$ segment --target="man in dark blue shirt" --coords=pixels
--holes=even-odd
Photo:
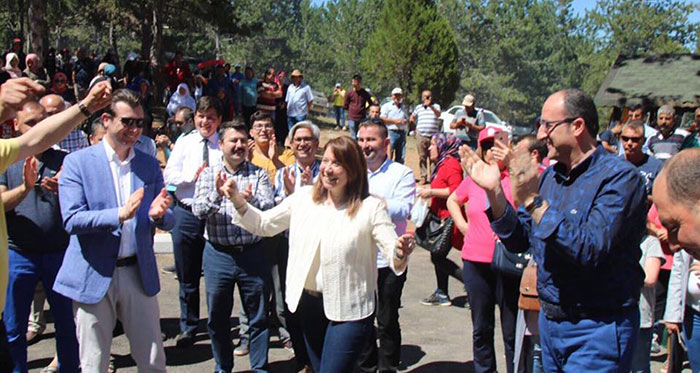
[[[644,123],[639,120],[632,120],[622,125],[621,140],[624,151],[625,158],[635,166],[642,177],[646,194],[649,199],[651,199],[652,188],[655,180],[661,170],[663,163],[659,160],[643,152],[643,146],[645,139]]]
[[[537,138],[547,142],[550,158],[558,161],[538,178],[537,164],[528,154],[516,153],[510,165],[512,196],[517,210],[507,202],[500,185],[500,173],[497,164],[486,164],[469,148],[462,149],[465,166],[473,180],[485,190],[490,204],[491,226],[509,250],[519,252],[530,249],[537,264],[537,286],[541,309],[539,323],[543,363],[546,371],[629,371],[638,333],[640,318],[637,304],[644,276],[640,264],[640,242],[645,233],[645,196],[642,179],[631,164],[596,145],[598,118],[595,105],[589,96],[577,89],[569,89],[552,94],[543,105]]]
[[[58,361],[64,371],[78,371],[78,346],[71,300],[52,290],[55,278],[60,267],[69,241],[69,236],[63,228],[58,198],[58,175],[66,152],[49,148],[44,152],[13,164],[0,178],[0,195],[5,205],[9,248],[9,280],[4,319],[11,353],[17,371],[27,371],[27,347],[26,334],[30,309],[37,283],[42,281],[55,321]],[[48,115],[38,102],[28,102],[17,115],[16,129],[23,134]]]

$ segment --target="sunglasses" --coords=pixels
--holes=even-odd
[[[423,96],[424,99],[429,99],[432,97],[430,96]]]
[[[118,118],[125,127],[134,127],[139,128],[139,129],[144,127],[145,122],[143,118]]]
[[[643,138],[644,137],[633,137],[621,136],[621,140],[624,142],[626,142],[631,141],[635,143],[639,143]]]

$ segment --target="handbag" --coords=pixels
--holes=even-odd
[[[431,211],[429,211],[422,225],[415,230],[415,239],[417,244],[434,254],[444,257],[448,254],[452,246],[451,241],[452,234],[454,223],[451,217],[441,219]]]
[[[518,253],[510,252],[500,240],[497,240],[495,245],[493,259],[492,257],[491,266],[492,270],[507,276],[520,278],[531,256],[530,252]]]
[[[540,307],[537,288],[537,265],[530,265],[524,269],[519,287],[520,293],[518,301],[518,307],[523,310],[530,311],[539,311]]]

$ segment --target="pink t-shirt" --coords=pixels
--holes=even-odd
[[[461,204],[465,204],[466,214],[469,225],[467,232],[465,236],[461,254],[462,259],[474,262],[489,263],[492,261],[495,244],[497,237],[490,227],[490,223],[485,212],[487,205],[487,200],[485,192],[479,186],[474,183],[470,177],[465,177],[455,192],[458,199]],[[502,188],[508,201],[512,204],[512,199],[510,187],[510,180],[507,173],[503,171],[501,181]]]

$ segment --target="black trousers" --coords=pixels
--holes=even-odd
[[[463,275],[469,298],[473,328],[473,352],[474,369],[475,373],[496,371],[496,355],[494,347],[495,305],[499,306],[501,318],[501,324],[506,360],[506,369],[508,373],[513,373],[514,363],[515,330],[520,279],[500,275],[492,270],[489,263],[481,263],[463,260]]]
[[[400,363],[401,341],[401,333],[399,321],[399,309],[401,305],[401,297],[406,277],[406,271],[400,276],[396,276],[390,268],[379,268],[378,273],[376,317],[377,321],[377,328],[372,328],[372,334],[366,346],[363,350],[358,361],[361,372],[397,372]],[[379,340],[379,348],[377,344],[377,336]]]
[[[8,373],[13,371],[14,367],[14,363],[11,356],[10,352],[9,347],[5,325],[1,317],[0,318],[0,373]]]

